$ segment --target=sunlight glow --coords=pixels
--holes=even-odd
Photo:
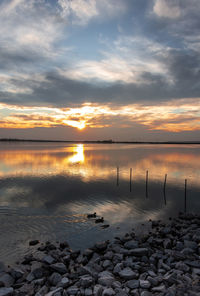
[[[79,121],[67,120],[63,120],[63,124],[64,123],[70,126],[78,128],[80,130],[84,129],[86,126],[85,121]]]
[[[79,145],[75,145],[77,146],[73,148],[73,150],[75,154],[71,157],[70,157],[67,159],[68,163],[84,163],[85,159],[84,152],[84,145],[82,144],[77,144]]]

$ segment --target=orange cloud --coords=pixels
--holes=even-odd
[[[145,126],[149,130],[160,130],[174,132],[189,131],[200,130],[200,106],[199,99],[192,99],[190,104],[185,100],[178,100],[180,104],[175,100],[170,103],[163,104],[159,106],[145,106],[138,104],[132,104],[124,106],[115,106],[110,104],[104,105],[88,103],[83,104],[78,108],[64,108],[32,107],[26,107],[12,106],[4,104],[0,104],[0,113],[2,116],[0,123],[0,128],[26,128],[45,127],[68,126],[80,129],[80,130],[86,127],[95,128],[112,127],[112,126],[120,128],[128,127],[132,127],[133,123],[139,124]]]

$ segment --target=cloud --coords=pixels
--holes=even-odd
[[[153,10],[156,15],[160,17],[164,17],[168,18],[173,19],[179,18],[181,15],[181,10],[179,4],[180,1],[178,0],[156,0],[154,4]]]
[[[139,104],[131,104],[124,106],[115,106],[108,104],[93,104],[89,103],[81,105],[78,109],[74,107],[68,108],[59,108],[19,107],[14,106],[0,105],[1,114],[4,114],[6,108],[10,109],[10,114],[4,115],[1,121],[1,127],[8,128],[27,128],[44,127],[71,126],[81,129],[85,127],[92,128],[106,128],[104,127],[130,128],[135,124],[145,126],[147,130],[162,130],[175,132],[200,130],[200,124],[199,120],[200,114],[200,104],[199,99],[189,104],[186,100],[182,100],[181,103],[176,100],[170,104],[163,104],[159,106],[146,106]]]
[[[126,5],[126,1],[116,0],[108,0],[110,1],[104,0],[99,1],[97,0],[75,0],[71,1],[67,0],[58,0],[58,3],[60,7],[62,17],[66,19],[67,21],[77,25],[87,25],[91,20],[96,19],[101,19],[106,20],[107,18],[111,18],[124,15],[123,14],[127,9]]]

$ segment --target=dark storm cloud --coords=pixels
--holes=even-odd
[[[0,67],[7,76],[6,71],[10,71],[3,83],[5,84],[0,93],[0,102],[10,104],[38,106],[46,105],[50,106],[65,107],[85,102],[111,103],[122,104],[139,102],[146,104],[157,104],[157,102],[168,101],[175,98],[195,98],[200,96],[200,54],[198,50],[198,39],[200,24],[199,14],[200,10],[200,2],[196,0],[168,1],[164,0],[146,1],[148,0],[136,1],[126,0],[126,4],[129,8],[131,18],[141,36],[147,35],[153,43],[156,39],[158,44],[166,45],[163,56],[153,55],[163,66],[165,73],[157,73],[144,69],[140,74],[140,82],[125,83],[121,81],[109,82],[97,82],[65,76],[54,70],[57,62],[53,61],[55,44],[58,40],[59,32],[63,33],[64,19],[62,24],[57,11],[53,13],[51,5],[51,1],[42,8],[39,4],[35,6],[34,1],[26,2],[21,1],[21,10],[12,10],[10,21],[1,15],[0,20],[5,21],[5,27],[8,33],[8,39],[4,31],[4,41],[5,47],[0,47]],[[29,18],[23,18],[24,12],[28,12]],[[15,37],[13,47],[11,42],[13,35]],[[166,9],[165,4],[170,9],[171,15]],[[130,30],[123,35],[134,33]],[[13,76],[12,70],[19,72]],[[155,10],[156,2],[160,5]],[[57,68],[61,69],[59,60]],[[20,14],[20,22],[16,23]],[[22,35],[24,28],[26,34]],[[154,54],[150,51],[149,56]],[[19,76],[24,73],[24,77]]]
[[[30,93],[10,94],[7,92],[0,92],[0,98],[1,102],[10,104],[29,105],[48,105],[62,107],[66,107],[75,104],[82,103],[87,101],[94,102],[111,102],[120,104],[140,102],[141,103],[145,102],[149,104],[168,100],[176,98],[192,98],[199,97],[200,91],[200,56],[193,51],[187,52],[179,50],[171,50],[163,60],[171,80],[170,83],[164,75],[156,74],[149,72],[142,72],[141,77],[146,83],[123,83],[119,82],[107,84],[102,82],[98,83],[87,82],[70,79],[63,76],[57,72],[47,73],[42,80],[35,81],[30,78],[25,80],[19,79],[11,79],[10,83],[18,88],[27,88],[33,91]]]

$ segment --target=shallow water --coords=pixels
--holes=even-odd
[[[32,239],[37,239],[45,241],[67,240],[74,249],[84,248],[92,245],[95,241],[110,238],[134,227],[149,219],[166,219],[170,216],[174,216],[180,211],[200,212],[200,145],[142,145],[120,144],[77,144],[55,143],[12,143],[0,143],[0,240],[1,244],[0,259],[8,263],[12,263],[31,250],[27,243]],[[94,213],[104,217],[105,223],[110,225],[110,228],[103,229],[91,219],[87,219],[87,213]],[[165,175],[167,173],[166,194],[163,194],[163,184]],[[187,192],[185,205],[185,179],[187,179]],[[130,192],[130,168],[132,168],[132,180]],[[117,187],[117,167],[119,167],[119,178]],[[148,185],[146,188],[146,173],[148,169]]]

